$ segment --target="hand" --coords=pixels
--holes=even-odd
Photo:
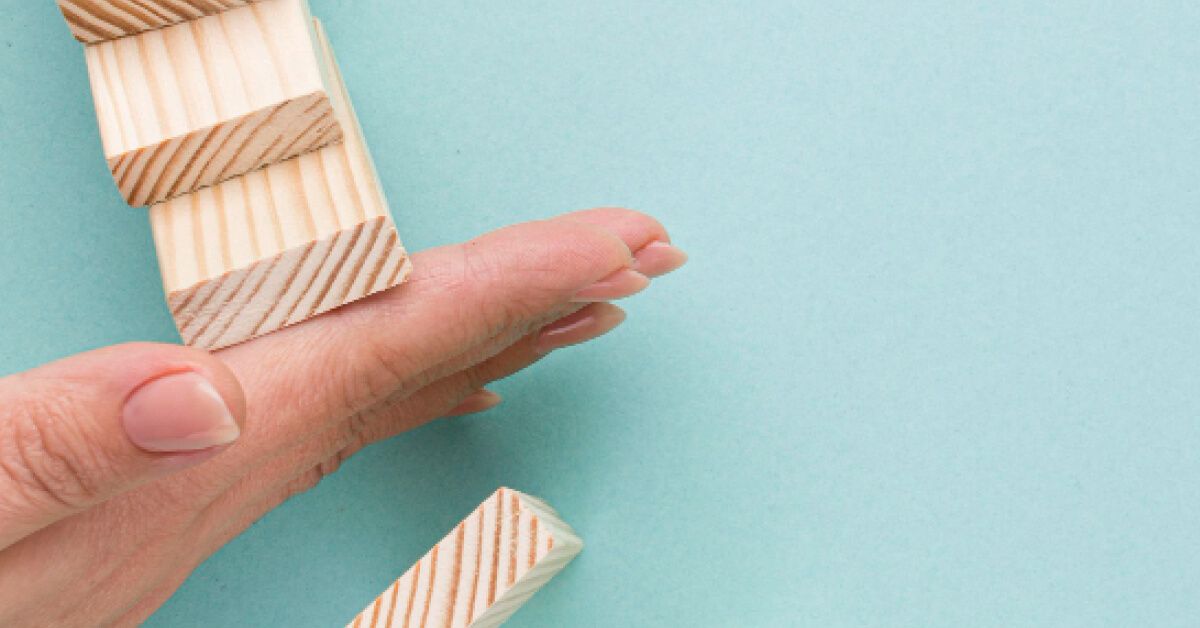
[[[483,386],[527,367],[549,351],[596,337],[619,325],[625,314],[608,302],[647,288],[650,278],[676,269],[686,259],[655,220],[629,210],[599,209],[504,229],[470,242],[418,254],[410,283],[289,329],[213,354],[177,346],[142,344],[105,348],[0,380],[0,626],[136,625],[158,608],[201,561],[280,503],[315,485],[358,449],[441,417],[483,411],[500,401]]]

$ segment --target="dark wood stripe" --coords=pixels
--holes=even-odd
[[[219,134],[220,130],[228,128],[223,125],[218,125],[197,132],[192,135],[203,135],[203,140],[194,152],[188,152],[188,160],[174,183],[165,196],[169,198],[182,194],[184,189],[192,189],[195,184],[189,184],[184,188],[185,183],[189,178],[193,170],[199,162],[199,158],[208,148],[210,144]],[[235,128],[230,135],[237,129]]]
[[[531,530],[530,537],[530,548],[527,569],[532,569],[536,562],[537,558],[538,529],[539,521],[536,516],[532,516],[530,526]]]
[[[188,311],[182,312],[176,316],[176,326],[179,331],[182,339],[182,330],[184,329],[197,319],[201,313],[200,308],[192,308]],[[200,289],[196,290],[195,293],[197,295],[207,289],[215,289],[219,286],[213,282],[207,282],[200,285]],[[205,299],[210,293],[205,291]]]
[[[124,34],[134,33],[144,31],[145,27],[139,26],[116,14],[97,3],[92,3],[86,10],[91,17],[95,20],[103,23]]]
[[[297,309],[309,294],[311,292],[313,284],[320,276],[321,271],[327,264],[337,246],[338,239],[341,234],[339,234],[331,240],[327,239],[319,242],[329,242],[329,245],[320,263],[317,265],[313,275],[309,280],[308,285],[301,291],[296,300],[289,308],[283,320],[284,325],[290,324]]]
[[[424,601],[422,619],[420,624],[420,628],[426,628],[430,612],[431,603],[436,583],[436,570],[439,552],[439,545],[435,545],[430,553],[431,557],[429,576],[429,583]]]
[[[191,339],[186,342],[190,345],[200,340],[210,327],[219,317],[219,312],[226,305],[231,302],[241,290],[252,273],[248,271],[241,273],[242,276],[230,296],[222,301],[216,306],[218,311],[209,316],[200,329],[191,335]],[[223,274],[220,280],[223,283],[236,273],[230,272]],[[202,311],[207,305],[207,303],[201,306]],[[212,295],[215,296],[216,290]]]
[[[268,128],[275,116],[286,107],[288,103],[283,103],[273,107],[262,122],[257,124],[256,126],[239,146],[238,150],[234,152],[232,158],[227,161],[222,169],[215,178],[211,179],[212,182],[224,181],[228,178],[230,170],[236,162],[238,157],[246,150],[260,132],[264,129]]]
[[[271,146],[270,146],[258,157],[258,162],[263,163],[272,163],[285,160],[307,151],[302,151],[292,152],[300,141],[302,140],[319,125],[327,120],[332,112],[332,109],[325,114],[315,119],[300,133],[295,135],[282,151],[275,157],[268,158],[274,149],[283,141],[286,136],[280,135]],[[324,99],[319,97],[318,104]],[[307,109],[304,114],[308,113]]]
[[[209,181],[215,181],[219,178],[204,177],[209,172],[209,168],[216,166],[217,162],[229,146],[229,142],[253,119],[262,114],[262,112],[255,112],[244,115],[234,123],[233,128],[216,149],[200,169],[190,187],[197,187]],[[229,126],[228,122],[223,122],[211,128],[215,135],[218,128],[225,128]],[[217,109],[216,100],[212,104],[212,108]],[[226,168],[229,162],[221,167]]]
[[[494,543],[489,586],[487,600],[487,607],[491,607],[495,603],[499,567],[501,536],[504,498],[504,489],[499,489],[496,510],[497,512],[494,533]]]
[[[110,169],[113,173],[114,179],[118,181],[124,177],[127,170],[131,164],[131,153],[126,152],[117,156],[110,161]]]
[[[410,593],[408,599],[403,628],[410,628],[412,612],[415,604],[415,598],[419,581],[423,560],[418,562],[414,569]]]
[[[507,586],[511,587],[514,583],[516,579],[517,567],[518,562],[517,555],[519,544],[520,533],[519,528],[519,519],[520,507],[518,494],[513,492],[511,496],[511,526],[509,562],[507,582]]]
[[[359,260],[354,264],[350,265],[349,270],[350,276],[345,283],[345,288],[343,289],[336,302],[340,305],[348,304],[348,299],[355,283],[362,273],[363,268],[375,248],[382,230],[383,220],[376,220],[374,225],[375,229]]]
[[[280,300],[285,297],[290,290],[293,283],[302,269],[304,264],[316,245],[316,241],[308,245],[294,268],[288,278],[279,296]],[[251,332],[251,337],[257,336],[260,333],[263,326],[280,305],[277,300],[276,303],[264,313],[263,317]]]
[[[72,30],[79,38],[87,43],[96,43],[104,40],[110,36],[97,32],[94,27],[88,24],[84,16],[73,9],[64,5],[58,4],[60,9]]]
[[[395,286],[398,276],[405,266],[407,261],[407,257],[404,253],[399,253],[399,262],[389,278],[383,289],[388,289]]]
[[[269,266],[252,290],[250,294],[241,304],[235,312],[228,320],[221,330],[213,339],[214,344],[218,343],[229,331],[245,309],[253,303],[257,297],[262,287],[274,271],[275,267],[284,255],[280,254],[275,256],[271,261]]]
[[[395,230],[389,229],[388,238],[382,250],[377,263],[375,267],[368,277],[368,281],[365,284],[362,296],[367,296],[372,292],[379,275],[392,255],[392,251],[398,239]],[[381,219],[381,228],[386,221],[385,219]],[[403,266],[403,260],[400,265]]]
[[[372,615],[371,621],[369,625],[370,628],[376,628],[380,616],[381,610],[384,601],[384,597],[382,594],[375,602],[373,606],[374,609]]]
[[[153,147],[149,147],[136,150],[130,166],[117,182],[118,187],[122,195],[127,199],[131,199],[133,191],[141,180],[149,175],[150,165],[165,145],[159,144]],[[128,179],[132,176],[137,176],[137,181],[131,186]]]
[[[479,517],[474,573],[470,592],[466,623],[469,626],[474,618],[475,601],[477,597],[478,587],[481,571],[482,561],[484,522],[484,508],[480,507],[478,511]]]
[[[391,589],[392,595],[392,600],[387,614],[385,619],[384,628],[391,628],[393,622],[395,609],[397,605],[400,579],[397,579],[394,583]]]
[[[444,628],[452,628],[456,605],[462,565],[463,547],[465,540],[465,522],[459,524],[456,536],[456,548],[449,595],[449,601],[447,605],[447,614],[444,624]]]
[[[110,4],[132,15],[140,21],[152,27],[161,26],[163,22],[162,18],[142,5],[132,0],[110,0]]]
[[[323,288],[321,289],[305,317],[306,319],[316,314],[321,304],[325,299],[332,288],[346,262],[353,253],[356,245],[363,231],[364,225],[360,225],[352,231],[351,239],[347,246],[345,251],[338,260],[330,272]],[[343,230],[342,234],[347,233]]]
[[[160,23],[164,25],[176,22],[180,19],[178,16],[169,15],[161,12],[161,7],[156,6],[152,3],[145,0],[126,0],[127,5],[136,6],[146,14],[150,15]]]
[[[160,170],[160,176],[155,186],[149,190],[146,203],[152,204],[168,200],[174,196],[173,191],[180,186],[180,180],[183,173],[181,169],[173,180],[168,178],[169,173],[176,170],[176,166],[182,158],[194,159],[195,154],[208,139],[208,133],[189,133],[179,143],[179,147]],[[201,146],[194,149],[192,147],[199,139]],[[189,146],[185,150],[184,146]]]

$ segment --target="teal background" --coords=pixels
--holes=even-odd
[[[689,268],[629,302],[630,322],[588,348],[563,352],[497,387],[508,402],[488,415],[430,426],[367,450],[326,483],[267,517],[205,564],[150,625],[338,626],[345,622],[497,486],[505,484],[548,498],[586,538],[586,553],[514,618],[512,626],[1192,626],[1200,620],[1200,156],[1200,4],[1180,1],[833,2],[757,0],[444,2],[313,0],[333,40],[407,242],[413,250],[462,239],[504,224],[591,205],[624,204],[659,215],[694,258]],[[132,339],[176,341],[162,298],[144,214],[121,206],[102,164],[81,55],[50,2],[7,2],[0,18],[0,372],[12,372],[81,350]]]

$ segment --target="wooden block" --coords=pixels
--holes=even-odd
[[[213,14],[228,9],[244,6],[253,0],[58,0],[58,5],[75,37],[85,43],[96,43],[149,31]]]
[[[333,106],[347,132],[345,141],[151,207],[150,217],[169,305],[185,344],[213,349],[232,345],[295,323],[405,281],[412,267],[400,242],[372,162],[330,49],[318,24],[323,61],[334,80]]]
[[[537,499],[510,489],[501,488],[370,605],[350,624],[350,628],[395,628],[423,626],[453,628],[489,628],[501,625],[538,590],[566,566],[582,550],[582,542],[548,505]]]
[[[344,135],[331,107],[329,77],[322,72],[318,46],[306,0],[262,0],[252,4],[174,26],[86,47],[86,57],[106,158],[121,193],[131,205],[140,206],[162,201],[337,142]]]

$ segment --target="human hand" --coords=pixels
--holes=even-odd
[[[598,209],[504,229],[465,244],[432,250],[415,256],[415,274],[407,284],[299,325],[214,354],[172,345],[134,344],[98,350],[0,380],[0,626],[136,625],[158,608],[205,558],[283,501],[312,487],[362,447],[442,417],[483,411],[500,401],[483,386],[527,367],[549,351],[595,338],[620,324],[625,314],[607,301],[629,296],[686,261],[656,220],[622,209]]]

